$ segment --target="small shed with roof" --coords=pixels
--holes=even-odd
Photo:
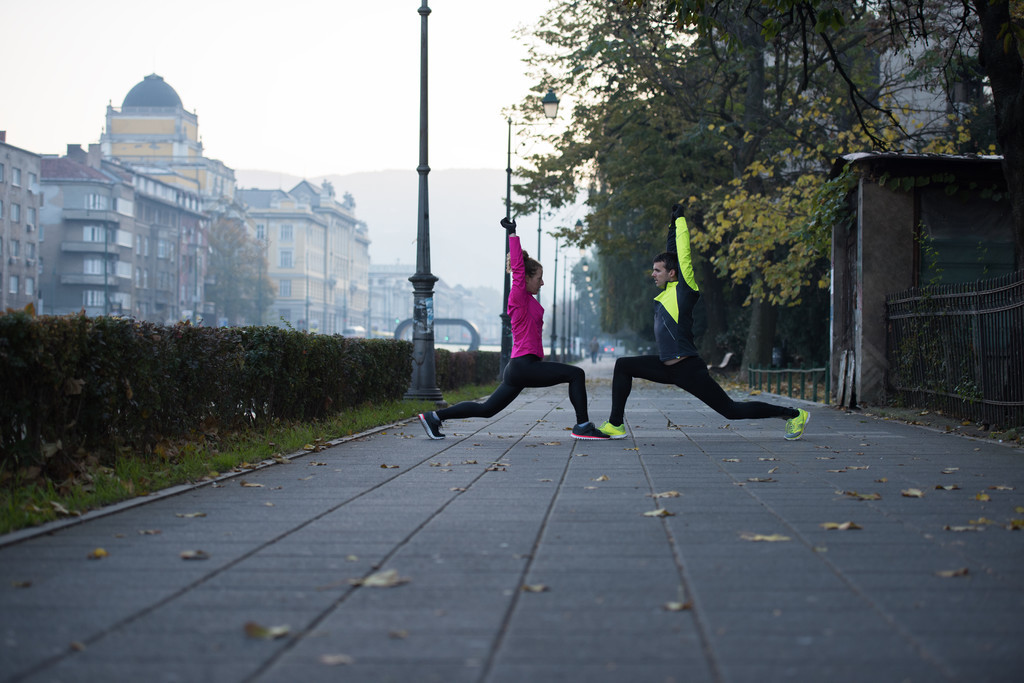
[[[1022,255],[1015,253],[1013,223],[1000,157],[881,153],[849,154],[835,160],[830,178],[850,173],[849,215],[833,227],[832,250],[831,353],[832,397],[837,405],[879,404],[886,399],[888,374],[886,300],[887,294],[930,284],[964,283],[1010,274],[1022,267]]]

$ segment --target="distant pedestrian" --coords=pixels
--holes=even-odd
[[[596,364],[599,350],[599,345],[596,337],[594,337],[590,343],[589,348],[590,353],[593,364]]]
[[[419,414],[418,418],[431,439],[441,439],[446,436],[439,430],[444,420],[472,417],[491,417],[505,408],[527,387],[546,387],[567,382],[569,397],[575,411],[576,423],[572,430],[572,438],[592,440],[609,439],[588,418],[585,373],[581,368],[562,363],[543,361],[542,331],[544,310],[536,297],[543,285],[543,266],[522,250],[519,237],[515,234],[516,222],[505,217],[500,224],[508,232],[509,258],[506,267],[512,278],[507,307],[511,322],[513,345],[510,359],[505,368],[501,384],[485,402],[465,401],[444,409]]]
[[[779,406],[759,401],[733,401],[709,374],[706,364],[699,357],[693,339],[693,309],[700,295],[693,270],[688,229],[682,206],[677,204],[672,207],[667,246],[667,250],[654,258],[651,276],[661,292],[655,297],[654,332],[659,354],[617,358],[614,368],[612,386],[612,403],[609,418],[599,429],[614,439],[625,438],[624,411],[634,377],[662,384],[672,384],[689,392],[727,419],[757,419],[775,417],[787,419],[785,439],[800,439],[810,416],[806,410]]]

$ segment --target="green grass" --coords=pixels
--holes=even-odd
[[[8,480],[0,492],[0,535],[82,513],[180,484],[199,482],[271,458],[304,450],[307,445],[315,445],[409,418],[433,407],[432,402],[400,400],[378,405],[365,405],[316,423],[277,425],[264,431],[203,437],[171,447],[160,448],[150,457],[119,457],[113,467],[94,466],[70,484],[57,485],[52,482]],[[445,398],[450,404],[491,394],[498,385],[466,387],[445,393]]]

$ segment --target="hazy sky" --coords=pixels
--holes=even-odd
[[[178,93],[186,110],[197,112],[205,154],[235,169],[265,169],[306,177],[377,170],[414,168],[418,165],[421,0],[181,0],[171,3],[148,0],[0,0],[0,19],[5,27],[0,47],[0,130],[7,130],[7,143],[42,154],[64,153],[67,143],[98,143],[108,102],[119,107],[128,91],[150,73],[160,74]],[[505,168],[507,125],[501,109],[521,101],[533,84],[523,75],[525,47],[511,35],[516,26],[533,23],[550,5],[552,0],[515,0],[499,4],[482,0],[431,0],[429,5],[429,163],[432,168]]]

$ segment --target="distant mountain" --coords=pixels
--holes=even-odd
[[[428,208],[430,239],[430,271],[450,285],[461,285],[469,289],[484,287],[502,291],[504,272],[504,234],[497,222],[504,215],[505,171],[490,169],[473,170],[432,170],[428,175]],[[370,253],[372,262],[382,264],[404,263],[415,267],[419,192],[419,177],[415,170],[392,170],[386,171],[312,177],[306,179],[317,184],[327,180],[333,184],[339,197],[348,192],[354,197],[356,216],[367,224],[371,242]],[[238,187],[289,190],[303,178],[269,171],[235,170]]]

